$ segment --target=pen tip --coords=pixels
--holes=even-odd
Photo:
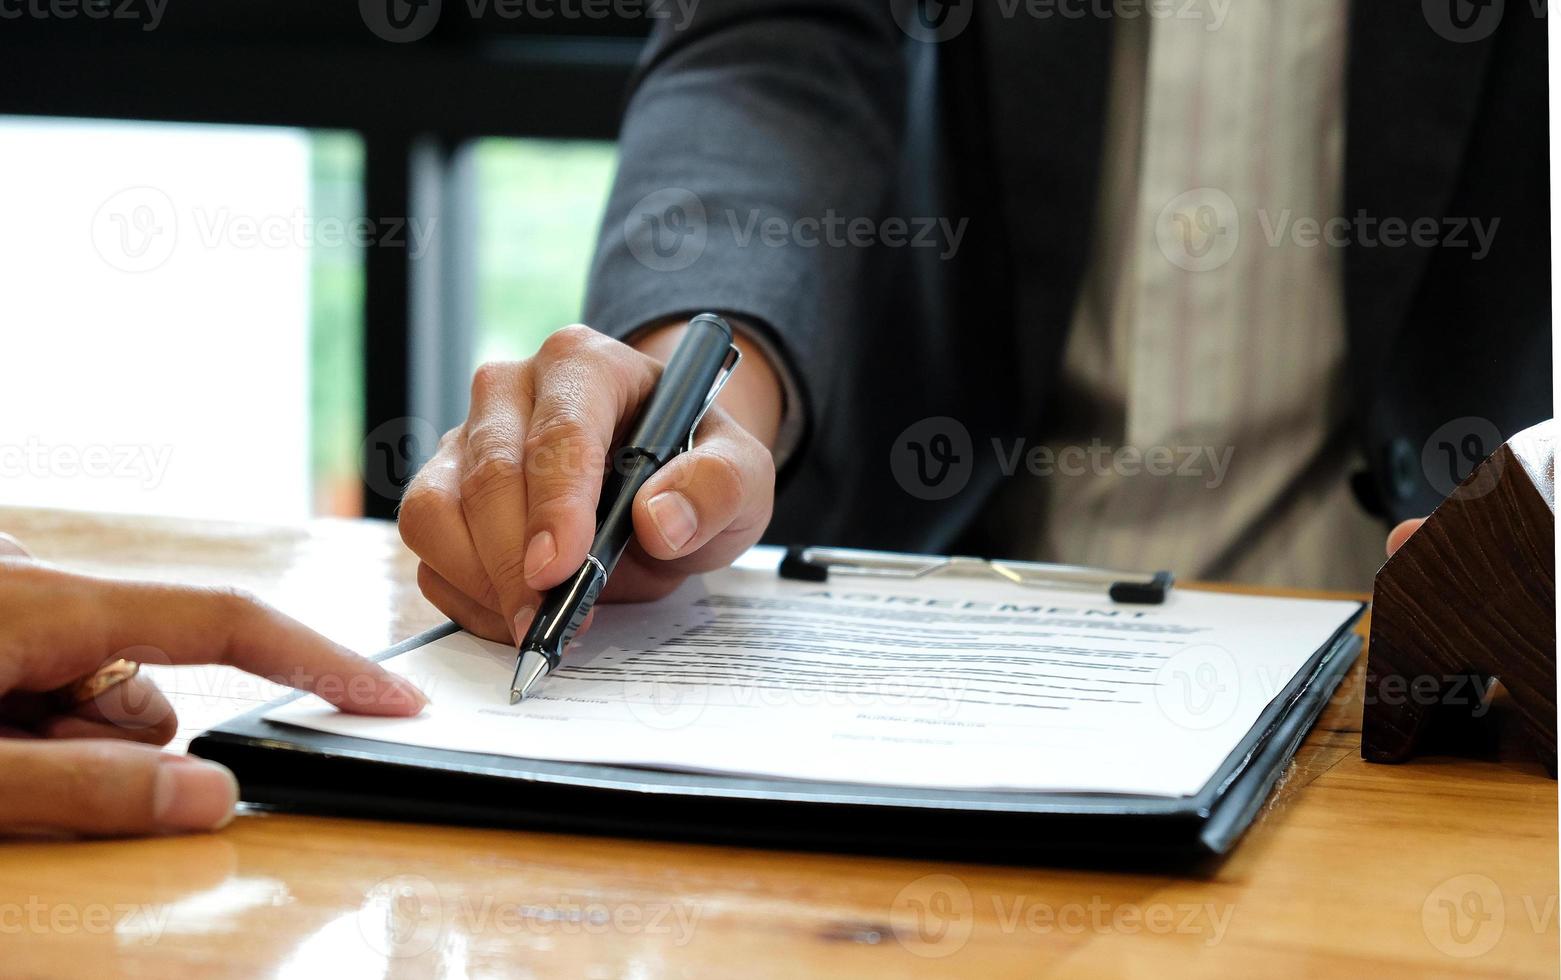
[[[533,688],[549,671],[550,666],[546,657],[538,651],[529,649],[520,653],[510,691],[510,704],[515,704],[526,698],[531,692]]]

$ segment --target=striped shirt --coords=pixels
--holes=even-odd
[[[1382,559],[1383,529],[1360,509],[1348,487],[1348,474],[1360,466],[1350,447],[1341,249],[1328,245],[1312,227],[1342,214],[1343,115],[1348,0],[1239,0],[1218,24],[1206,7],[1203,19],[1141,16],[1117,21],[1100,191],[1090,259],[1064,356],[1059,402],[1038,471],[1022,467],[1004,483],[990,516],[1022,531],[1034,558],[1129,568],[1171,568],[1183,577],[1365,590]]]

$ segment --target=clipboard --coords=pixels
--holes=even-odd
[[[817,782],[536,760],[416,747],[313,731],[266,721],[264,714],[303,695],[293,694],[201,734],[190,746],[191,753],[226,765],[239,777],[242,800],[263,808],[343,816],[763,846],[1002,862],[1135,866],[1194,863],[1226,855],[1251,823],[1290,759],[1361,651],[1362,640],[1352,630],[1366,606],[1362,603],[1270,704],[1209,782],[1192,797],[947,790]],[[380,653],[375,660],[390,659],[459,630],[449,622]]]
[[[826,582],[832,574],[885,578],[918,579],[937,575],[996,578],[1021,586],[1105,592],[1116,603],[1162,605],[1175,583],[1171,571],[1137,572],[1087,566],[960,556],[927,555],[836,547],[793,546],[787,549],[777,568],[780,578],[812,582]]]

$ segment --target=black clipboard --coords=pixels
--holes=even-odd
[[[1268,706],[1250,732],[1198,795],[1177,799],[1129,795],[949,791],[676,772],[633,767],[543,761],[415,747],[313,731],[263,720],[267,711],[303,695],[291,695],[219,726],[193,740],[190,753],[225,764],[238,776],[244,801],[267,808],[346,816],[853,852],[1025,863],[1137,865],[1182,864],[1224,856],[1244,832],[1360,652],[1362,640],[1351,631],[1366,607],[1363,603]],[[387,650],[374,659],[386,660],[458,630],[449,622]]]

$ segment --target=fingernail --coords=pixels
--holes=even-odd
[[[516,614],[513,620],[512,629],[514,638],[518,642],[523,638],[530,627],[536,611],[535,607],[529,605],[521,608]]]
[[[524,574],[527,579],[533,578],[549,565],[556,556],[557,550],[554,538],[550,531],[544,530],[535,536],[528,547],[524,568]]]
[[[160,828],[171,831],[215,830],[226,826],[233,818],[239,790],[236,778],[226,767],[208,761],[183,758],[170,754],[160,761],[155,779],[153,803],[153,819]]]
[[[409,680],[398,675],[390,674],[390,681],[392,685],[406,701],[417,706],[419,711],[428,705],[431,701],[423,691]]]
[[[691,540],[697,529],[697,517],[692,506],[682,493],[675,491],[664,491],[651,499],[648,504],[649,512],[666,545],[673,551],[679,550]]]

